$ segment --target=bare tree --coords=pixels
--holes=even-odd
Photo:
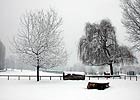
[[[66,64],[67,56],[62,39],[60,36],[60,34],[62,31],[61,27],[62,23],[62,18],[58,16],[56,12],[53,10],[51,9],[45,12],[43,10],[41,11],[32,11],[28,12],[24,15],[22,17],[20,20],[21,28],[20,27],[19,32],[17,35],[14,40],[14,46],[16,50],[22,57],[24,61],[29,63],[37,67],[37,81],[39,81],[39,68],[44,67],[44,68],[48,68],[57,66],[61,66],[64,64]]]
[[[110,21],[105,19],[100,22],[100,24],[96,24],[94,22],[93,24],[87,23],[85,28],[86,34],[86,35],[81,38],[79,44],[79,54],[80,58],[84,64],[91,65],[95,65],[99,66],[108,64],[110,67],[110,72],[112,76],[113,74],[113,63],[121,63],[120,59],[124,60],[124,58],[126,62],[133,62],[135,58],[133,55],[127,48],[123,47],[119,47],[119,45],[117,43],[115,32],[115,30]],[[125,51],[125,55],[124,53]]]
[[[136,48],[138,50],[140,50],[140,1],[138,0],[120,0],[122,1],[121,6],[121,7],[123,11],[122,14],[123,12],[123,18],[122,22],[125,27],[126,27],[127,31],[127,32],[130,36],[129,39],[133,44],[135,49]]]

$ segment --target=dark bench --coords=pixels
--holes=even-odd
[[[63,72],[63,80],[85,80],[85,74],[82,72]]]

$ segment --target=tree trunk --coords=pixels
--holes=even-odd
[[[37,67],[37,81],[39,81],[39,64]]]
[[[39,81],[39,58],[37,54],[37,81]]]
[[[112,63],[108,64],[110,65],[110,74],[113,75],[113,68]]]

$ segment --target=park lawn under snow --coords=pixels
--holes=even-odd
[[[0,72],[0,75],[36,75],[38,73],[36,71],[28,70],[21,70],[23,71],[19,70],[13,69],[15,70],[8,70],[5,72]],[[40,75],[44,76],[42,75],[48,76],[46,75],[50,76],[63,75],[61,74],[56,73],[58,74],[55,73],[51,73],[45,72],[40,71]]]
[[[67,81],[56,79],[48,80],[50,79],[42,79],[41,81],[37,82],[36,83],[36,79],[29,80],[27,79],[20,79],[22,80],[13,79],[7,80],[6,78],[2,78],[1,80],[0,78],[0,100],[140,100],[140,94],[139,96],[140,90],[140,79],[137,80],[139,81],[135,81],[135,79],[131,80],[115,79],[107,79],[109,80],[103,79],[98,80],[101,81],[109,81],[110,83],[110,87],[104,90],[100,90],[92,89],[90,90],[86,89],[87,84],[89,80],[87,79],[83,81],[73,81],[67,80]],[[93,79],[89,81],[98,81],[97,79]]]

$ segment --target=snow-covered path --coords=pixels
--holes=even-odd
[[[89,80],[81,81],[65,81],[56,79],[49,81],[51,80],[41,80],[40,82],[36,82],[36,80],[13,80],[0,79],[0,100],[140,100],[140,94],[139,96],[140,90],[140,81],[131,80],[115,79],[111,79],[107,80],[110,82],[110,88],[103,90],[93,90],[95,89],[90,90],[86,89],[86,88],[88,81]],[[96,79],[92,79],[91,81],[97,81]]]

